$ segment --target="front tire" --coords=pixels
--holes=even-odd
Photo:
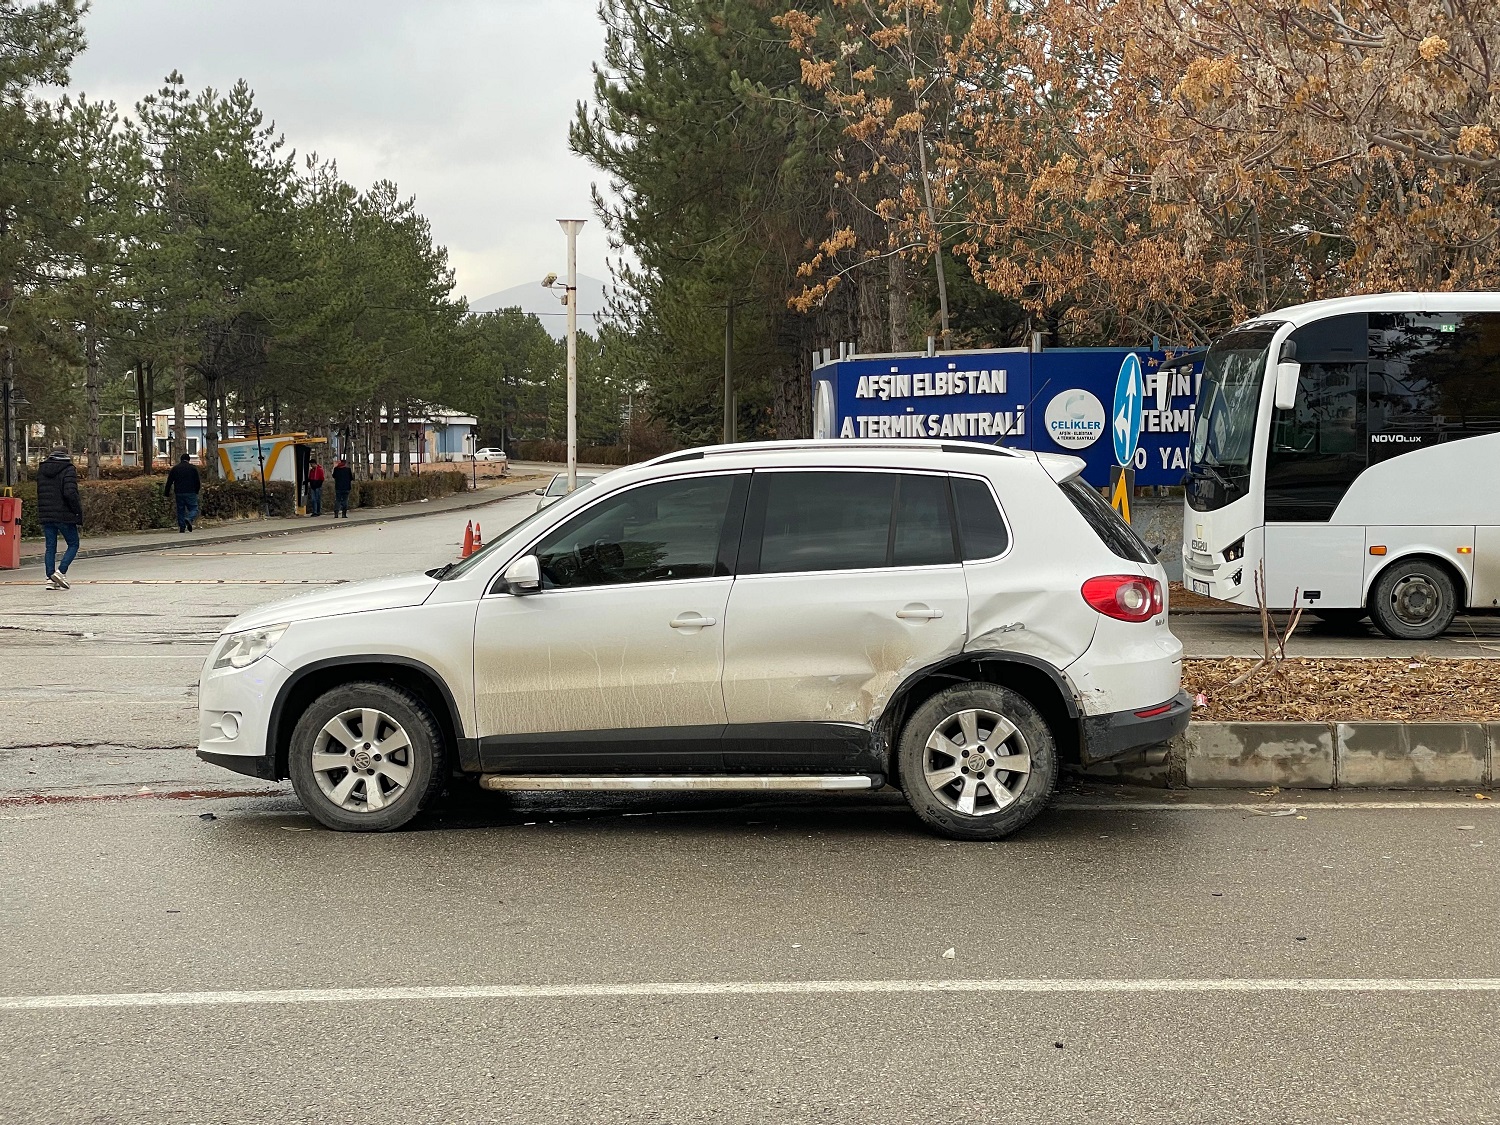
[[[1399,560],[1387,568],[1376,581],[1370,595],[1369,608],[1372,621],[1389,638],[1406,640],[1428,640],[1440,636],[1450,625],[1457,611],[1457,592],[1452,578],[1443,567],[1425,560],[1418,559],[1408,562]]]
[[[1056,740],[1046,720],[1029,700],[1011,689],[981,682],[970,682],[940,691],[917,708],[904,725],[898,744],[898,767],[904,794],[919,818],[938,834],[961,840],[997,840],[1012,834],[1033,820],[1049,802],[1059,773]]]
[[[371,682],[355,682],[332,689],[315,700],[302,714],[292,734],[288,762],[292,785],[301,803],[316,820],[333,830],[383,832],[400,828],[417,816],[441,791],[445,775],[445,748],[438,725],[423,702],[411,693],[393,685]]]

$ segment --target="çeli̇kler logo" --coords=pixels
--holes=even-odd
[[[1065,448],[1080,449],[1092,445],[1105,429],[1106,418],[1103,406],[1099,399],[1087,390],[1073,389],[1057,394],[1046,407],[1044,419],[1047,434],[1056,444]]]
[[[1118,374],[1113,404],[1111,428],[1116,463],[1123,467],[1131,466],[1135,457],[1142,425],[1144,388],[1140,360],[1132,353],[1125,357]]]

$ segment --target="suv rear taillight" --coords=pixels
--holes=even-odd
[[[1142,622],[1149,620],[1161,612],[1164,604],[1161,584],[1152,578],[1135,575],[1108,575],[1088,579],[1081,588],[1082,596],[1091,607],[1109,617],[1125,621]]]

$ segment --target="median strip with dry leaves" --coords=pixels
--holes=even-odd
[[[1208,721],[1297,721],[1320,722],[1361,721],[1500,721],[1500,660],[1411,657],[1362,659],[1288,659],[1258,668],[1243,684],[1229,686],[1253,667],[1257,660],[1242,658],[1185,660],[1182,685],[1191,695],[1204,697],[1206,705],[1194,707],[1193,718]]]

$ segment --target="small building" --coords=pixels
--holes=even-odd
[[[422,444],[424,453],[422,460],[428,462],[450,462],[465,459],[474,453],[477,447],[477,417],[437,407],[430,410],[422,420],[424,432]]]
[[[207,424],[205,403],[188,403],[185,412],[185,430],[186,452],[197,459],[206,444]],[[175,441],[175,408],[169,407],[154,412],[152,416],[156,459],[170,458]],[[244,437],[245,427],[240,424],[232,424],[227,428],[231,438]]]

